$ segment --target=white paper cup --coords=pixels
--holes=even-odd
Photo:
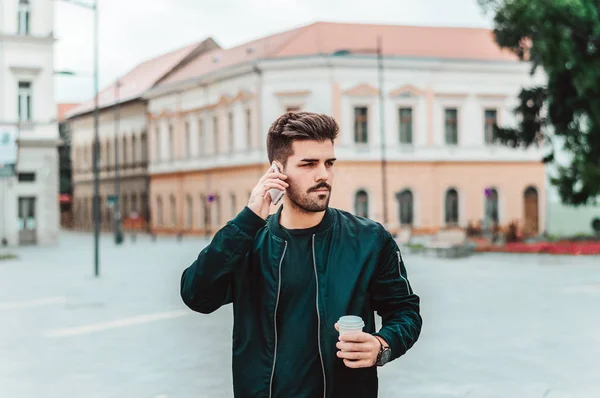
[[[342,335],[348,333],[355,333],[362,332],[365,325],[361,317],[350,315],[342,316],[338,321],[339,334]]]

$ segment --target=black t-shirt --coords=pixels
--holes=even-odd
[[[281,227],[288,243],[287,250],[281,266],[281,287],[277,318],[278,342],[273,391],[276,398],[283,397],[315,397],[322,396],[324,387],[322,368],[318,345],[318,321],[316,303],[316,279],[313,258],[312,235],[319,229],[318,225],[312,228],[291,230]],[[285,384],[278,383],[278,380],[286,380]],[[285,376],[277,378],[281,373]]]

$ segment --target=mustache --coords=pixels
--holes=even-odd
[[[320,183],[314,187],[310,188],[308,191],[309,193],[317,190],[325,188],[330,191],[331,191],[331,186],[328,184],[324,182],[323,182],[321,183]]]

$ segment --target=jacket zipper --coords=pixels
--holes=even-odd
[[[269,397],[272,397],[273,387],[273,382],[276,362],[277,354],[278,339],[277,328],[277,313],[280,295],[281,287],[281,272],[282,264],[287,248],[287,240],[285,243],[284,250],[279,264],[278,277],[279,277],[278,282],[278,286],[277,297],[274,314],[274,324],[275,340],[275,344],[273,364],[271,377],[270,382],[270,386]]]
[[[315,236],[313,233],[312,240],[312,246],[313,262],[315,274],[316,284],[316,308],[318,323],[318,346],[320,359],[322,367],[324,387],[324,392],[323,396],[326,397],[327,386],[326,381],[326,377],[324,363],[322,354],[321,343],[321,322],[319,308],[319,282],[316,263],[315,254]]]

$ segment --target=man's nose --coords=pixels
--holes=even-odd
[[[319,182],[320,181],[327,181],[328,177],[327,169],[325,165],[326,164],[320,164],[317,169],[315,176],[315,181]]]

